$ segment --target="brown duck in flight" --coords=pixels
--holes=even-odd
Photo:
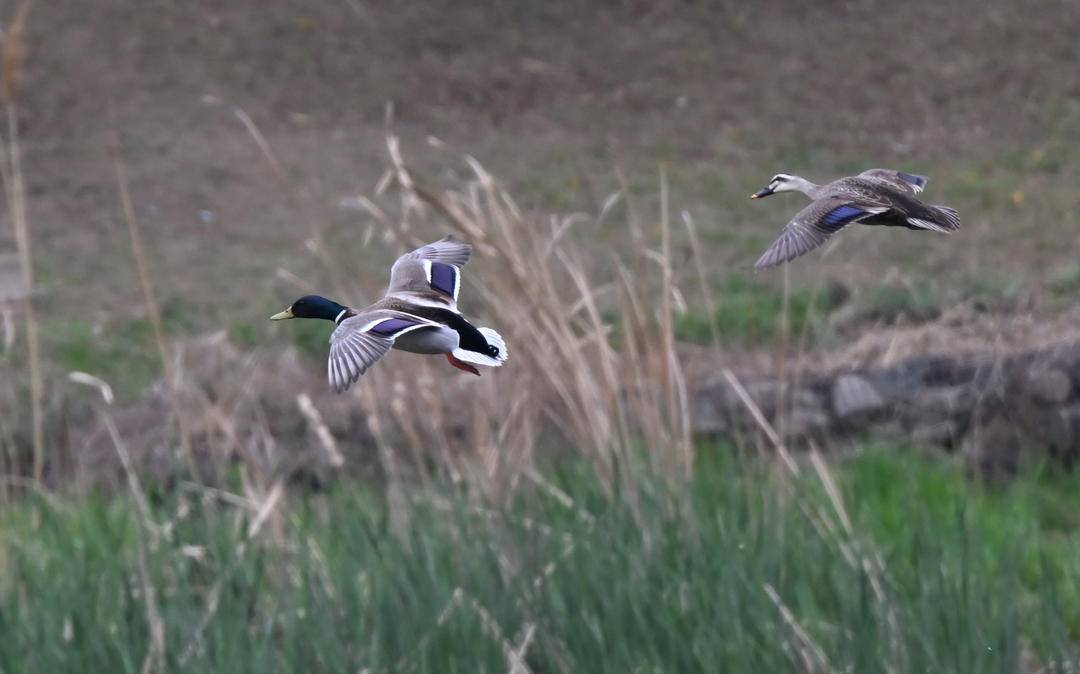
[[[925,204],[916,197],[930,180],[924,176],[885,169],[870,169],[856,176],[841,178],[825,185],[817,185],[801,177],[787,174],[777,174],[766,187],[750,197],[758,199],[780,192],[789,191],[802,192],[813,200],[786,225],[778,238],[754,264],[757,269],[778,266],[823,245],[832,235],[851,223],[905,227],[909,229],[951,233],[961,228],[957,211],[947,206]]]

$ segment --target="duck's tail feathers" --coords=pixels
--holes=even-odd
[[[507,348],[504,339],[493,329],[485,327],[477,328],[484,337],[487,342],[498,349],[499,355],[495,358],[501,363],[506,361],[508,356]]]
[[[932,206],[938,214],[938,221],[945,223],[949,231],[956,231],[961,228],[961,224],[958,212],[951,207],[938,205]]]
[[[489,355],[475,351],[458,348],[452,352],[454,357],[460,360],[479,365],[491,367],[499,367],[508,359],[508,354],[504,340],[496,331],[490,328],[478,328],[489,345],[497,349],[497,354]]]
[[[945,233],[950,233],[959,230],[961,226],[958,213],[955,209],[947,206],[934,205],[930,207],[934,219],[909,217],[907,222],[915,227]]]

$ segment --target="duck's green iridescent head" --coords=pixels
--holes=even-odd
[[[335,322],[340,315],[348,309],[343,305],[318,295],[309,295],[300,298],[283,311],[271,316],[269,320],[283,320],[297,318],[323,319]]]

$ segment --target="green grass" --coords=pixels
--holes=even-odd
[[[930,281],[918,280],[906,285],[880,285],[870,289],[860,303],[859,319],[866,322],[880,321],[889,324],[901,321],[915,323],[922,323],[936,319],[941,313],[945,305],[938,285]]]
[[[49,317],[42,326],[43,351],[52,368],[62,373],[73,371],[86,372],[107,380],[121,399],[133,398],[161,376],[162,366],[154,335],[152,322],[148,319],[124,314],[96,324],[78,317]],[[198,320],[197,310],[181,300],[173,299],[161,305],[161,316],[165,332],[173,339],[191,334]],[[13,359],[20,362],[24,355],[21,351],[15,354]]]
[[[676,337],[684,342],[707,343],[712,339],[713,323],[721,340],[752,344],[771,343],[781,335],[781,318],[783,306],[783,292],[758,279],[737,275],[728,277],[714,291],[716,306],[715,316],[712,321],[706,313],[699,311],[687,311],[677,317],[675,327]],[[835,308],[839,300],[827,291],[816,292],[808,288],[798,288],[790,292],[788,314],[790,334],[797,335]]]
[[[509,504],[482,504],[449,491],[408,494],[413,505],[389,512],[376,492],[343,484],[327,495],[290,493],[277,540],[264,534],[243,553],[238,546],[247,524],[234,507],[187,492],[166,496],[153,507],[165,534],[149,551],[148,566],[165,626],[167,671],[218,672],[348,671],[505,672],[504,640],[515,647],[530,625],[536,628],[525,658],[533,672],[804,672],[797,650],[806,650],[765,590],[770,586],[835,671],[1014,672],[1025,662],[1077,661],[1080,650],[1080,479],[1029,473],[1008,488],[992,490],[967,482],[956,467],[879,449],[838,468],[837,479],[858,534],[846,544],[879,551],[885,567],[879,599],[869,573],[846,562],[836,542],[823,537],[809,514],[828,510],[819,483],[807,477],[785,491],[770,472],[718,448],[704,448],[690,489],[641,476],[632,497],[607,499],[586,471],[564,471],[553,478],[576,500],[570,509],[541,494],[523,494]],[[128,500],[28,498],[0,514],[0,671],[139,671],[149,641],[135,550],[136,526]],[[215,587],[219,593],[216,611],[203,622]]]

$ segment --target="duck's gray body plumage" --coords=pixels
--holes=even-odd
[[[778,238],[756,262],[755,267],[759,269],[780,265],[823,245],[833,234],[852,223],[903,227],[915,230],[927,230],[950,233],[961,228],[957,212],[951,207],[925,204],[917,198],[929,180],[924,176],[885,169],[871,169],[856,176],[841,178],[825,185],[817,185],[797,176],[778,174],[768,186],[754,196],[759,197],[782,191],[799,191],[814,200],[798,213],[785,227]]]
[[[460,369],[479,375],[475,365],[500,367],[507,358],[506,346],[500,335],[491,328],[476,328],[457,309],[461,269],[470,259],[472,246],[448,236],[443,239],[420,247],[399,257],[392,266],[390,282],[384,297],[364,309],[354,310],[317,295],[304,296],[270,319],[313,318],[333,321],[336,327],[330,337],[328,376],[331,387],[338,392],[343,392],[392,348],[422,354],[446,354],[450,363]]]
[[[507,359],[506,345],[493,329],[475,327],[459,313],[457,306],[461,269],[471,258],[472,246],[448,236],[443,239],[420,247],[399,257],[392,266],[390,282],[384,297],[360,311],[349,310],[337,322],[338,326],[331,336],[328,373],[331,386],[337,391],[344,391],[391,348],[421,354],[449,354],[455,366],[478,373],[470,364],[498,367]]]

